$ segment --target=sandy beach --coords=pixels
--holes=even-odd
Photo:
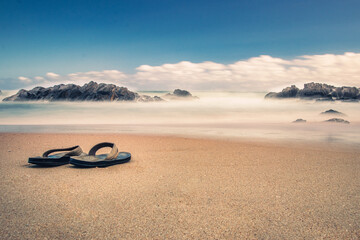
[[[42,134],[0,133],[0,235],[2,239],[360,239],[360,150],[333,145],[274,143],[241,140],[237,141],[176,137],[109,134]],[[78,169],[68,165],[49,168],[31,167],[27,162],[28,156],[37,156],[52,148],[67,147],[79,144],[86,153],[94,144],[104,141],[115,142],[121,151],[132,152],[132,160],[128,163],[105,168]]]

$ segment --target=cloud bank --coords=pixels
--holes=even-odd
[[[188,61],[184,61],[173,64],[165,64],[158,66],[142,65],[136,68],[137,72],[134,74],[127,74],[117,70],[112,70],[80,72],[63,75],[49,72],[43,76],[39,76],[32,78],[20,76],[17,80],[25,86],[42,85],[52,85],[56,83],[69,83],[82,84],[91,80],[99,82],[113,83],[119,85],[126,86],[132,89],[141,90],[171,90],[175,88],[183,88],[193,90],[221,90],[244,91],[267,91],[281,88],[288,85],[295,84],[301,87],[303,83],[310,82],[319,82],[332,84],[338,86],[355,86],[360,87],[360,53],[347,52],[341,55],[330,54],[318,55],[307,55],[288,60],[265,55],[235,62],[231,64],[224,64],[208,61],[200,63],[193,63]]]

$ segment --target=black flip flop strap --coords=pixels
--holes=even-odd
[[[82,154],[83,152],[80,146],[76,146],[68,148],[57,149],[53,149],[46,151],[43,155],[43,157],[48,157],[49,155],[50,154],[56,152],[61,152],[70,151],[63,156],[78,156]]]
[[[117,146],[113,143],[105,142],[95,145],[89,152],[90,157],[91,156],[95,156],[96,152],[100,149],[106,147],[110,147],[112,148],[110,152],[110,154],[109,152],[104,160],[110,160],[116,158],[118,154],[118,150]]]

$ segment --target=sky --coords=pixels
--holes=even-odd
[[[185,88],[197,90],[218,90],[263,91],[291,84],[300,84],[311,81],[326,82],[337,85],[350,85],[360,87],[360,1],[356,0],[285,0],[225,0],[221,1],[207,0],[155,0],[79,1],[73,0],[52,1],[0,0],[0,89],[9,89],[30,88],[37,85],[48,86],[60,83],[71,83],[82,84],[91,80],[113,83],[136,90],[170,90],[174,88]]]

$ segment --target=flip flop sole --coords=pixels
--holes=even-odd
[[[131,153],[121,152],[117,158],[112,160],[100,160],[99,158],[99,161],[85,161],[71,158],[70,160],[70,164],[73,164],[74,166],[87,168],[94,167],[106,167],[118,164],[122,164],[130,161],[131,159]],[[120,155],[121,153],[121,157]]]
[[[35,164],[41,166],[58,166],[68,164],[70,160],[70,157],[52,158],[48,157],[50,158],[37,157],[33,157],[28,159],[28,163]]]

